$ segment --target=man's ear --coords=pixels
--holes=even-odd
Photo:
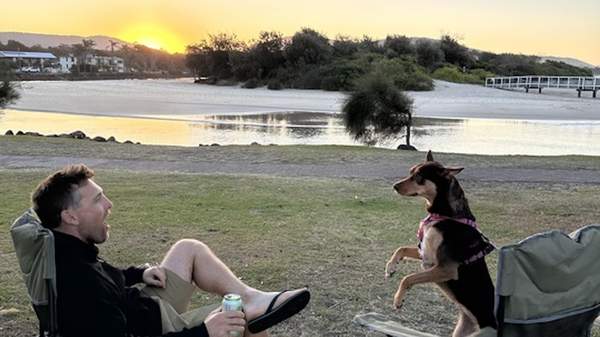
[[[61,221],[66,224],[73,225],[77,225],[79,222],[77,216],[72,212],[73,211],[69,208],[62,210],[60,214],[61,216]]]
[[[463,167],[448,167],[446,168],[445,169],[445,175],[449,177],[454,177],[464,169]]]
[[[431,151],[430,149],[427,153],[426,157],[426,161],[434,161],[432,152]]]

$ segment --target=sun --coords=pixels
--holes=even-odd
[[[163,48],[161,43],[151,38],[142,38],[137,41],[137,42],[150,48],[159,50]]]
[[[141,44],[154,49],[161,50],[159,49],[165,50],[171,53],[177,52],[181,52],[185,49],[185,44],[178,35],[159,25],[151,23],[135,23],[123,30],[118,37],[128,42]]]

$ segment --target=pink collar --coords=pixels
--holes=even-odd
[[[420,243],[423,239],[425,231],[432,224],[444,220],[450,219],[473,227],[477,229],[478,227],[477,223],[471,219],[465,218],[457,218],[449,217],[442,215],[434,213],[428,213],[427,217],[420,221],[419,227],[417,233],[417,237]]]

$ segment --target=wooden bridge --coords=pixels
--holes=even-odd
[[[537,89],[540,94],[543,88],[574,89],[578,92],[578,97],[581,97],[581,91],[591,91],[595,99],[600,88],[600,77],[579,77],[557,76],[538,76],[531,75],[527,76],[493,77],[486,78],[485,86],[487,87],[507,89],[517,89],[524,88],[527,93],[531,89]]]

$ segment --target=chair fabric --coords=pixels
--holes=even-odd
[[[52,336],[56,334],[56,297],[57,293],[56,286],[56,272],[54,248],[54,238],[52,231],[42,226],[39,218],[33,209],[29,209],[13,222],[10,230],[18,261],[27,288],[28,294],[40,323],[40,336],[46,331]]]
[[[499,335],[507,337],[520,336],[588,336],[592,323],[600,310],[600,225],[588,225],[568,235],[559,231],[551,231],[534,235],[514,245],[502,247],[499,252],[496,292],[497,296],[497,315],[500,327]]]

